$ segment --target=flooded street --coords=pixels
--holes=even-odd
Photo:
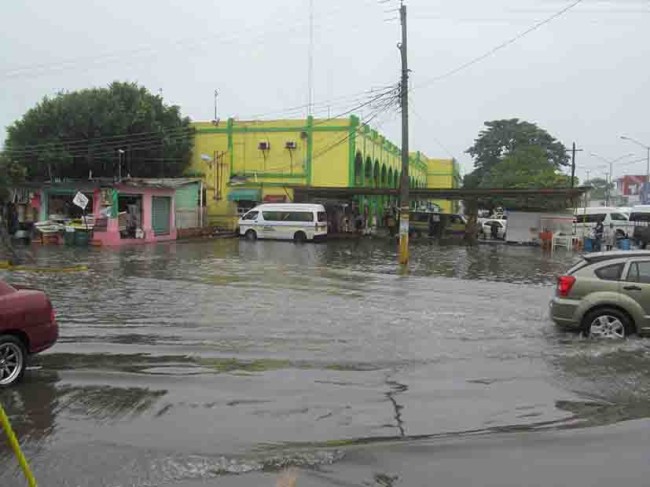
[[[569,254],[543,255],[539,249],[498,246],[461,247],[414,243],[410,275],[402,275],[395,263],[395,246],[385,241],[334,242],[318,245],[230,240],[213,240],[118,249],[32,248],[39,266],[89,265],[89,272],[53,273],[4,273],[4,279],[45,289],[56,306],[62,335],[56,347],[36,358],[23,383],[0,394],[42,486],[135,486],[274,485],[276,472],[286,466],[298,467],[298,485],[434,485],[476,485],[480,477],[489,485],[510,485],[502,472],[510,461],[531,463],[551,451],[558,462],[581,446],[607,439],[634,454],[625,456],[641,483],[638,465],[650,414],[650,341],[636,338],[621,342],[598,342],[559,332],[546,316],[555,278],[576,258]],[[564,478],[548,459],[548,482],[541,475],[542,464],[512,485],[563,485],[568,477],[574,485],[597,485],[591,476],[579,477],[570,464]],[[0,448],[0,486],[23,485],[16,463],[3,444]],[[577,460],[606,467],[607,449],[594,449]]]

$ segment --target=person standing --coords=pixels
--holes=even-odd
[[[600,218],[596,224],[594,231],[595,241],[595,251],[601,251],[602,249],[602,243],[604,231],[604,227],[603,220],[601,219]]]
[[[616,232],[613,223],[610,223],[609,227],[604,230],[604,240],[607,252],[611,250],[615,247],[616,243]]]

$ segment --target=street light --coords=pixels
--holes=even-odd
[[[606,206],[609,206],[610,200],[610,193],[611,189],[610,188],[612,184],[613,178],[613,167],[614,163],[626,158],[634,155],[633,153],[629,153],[621,156],[615,159],[608,159],[595,153],[591,152],[590,155],[591,156],[601,160],[609,165],[609,181],[607,186],[606,201]]]
[[[650,146],[644,144],[633,138],[621,135],[620,137],[622,140],[626,140],[636,144],[637,145],[644,148],[647,152],[647,156],[646,160],[647,164],[646,173],[646,184],[650,183]]]

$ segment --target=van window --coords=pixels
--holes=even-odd
[[[326,212],[318,212],[317,216],[318,220],[318,222],[325,222],[327,221],[327,217]]]
[[[650,213],[640,212],[633,212],[635,213],[631,213],[630,218],[631,221],[644,222],[650,222]]]
[[[628,221],[628,219],[624,214],[618,213],[611,213],[610,216],[611,220],[618,221]]]
[[[272,211],[265,211],[262,213],[265,221],[306,222],[314,222],[314,217],[312,212]]]
[[[606,215],[605,213],[599,213],[595,214],[585,214],[587,215],[580,214],[576,215],[577,221],[579,223],[597,223],[597,222],[605,219]]]
[[[242,220],[256,220],[258,216],[259,212],[257,211],[253,211],[249,212],[242,217]]]

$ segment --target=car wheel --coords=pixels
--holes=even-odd
[[[0,336],[0,387],[5,387],[13,384],[22,379],[26,368],[26,360],[27,356],[25,348],[23,344],[18,338],[8,335]]]
[[[247,240],[249,241],[253,241],[257,240],[257,233],[253,230],[248,230],[245,234],[246,241]]]
[[[588,313],[583,320],[583,335],[593,338],[622,339],[634,333],[634,327],[632,321],[625,313],[613,308],[600,308]]]
[[[294,234],[294,242],[299,243],[303,243],[307,241],[307,236],[304,232],[300,231]]]

